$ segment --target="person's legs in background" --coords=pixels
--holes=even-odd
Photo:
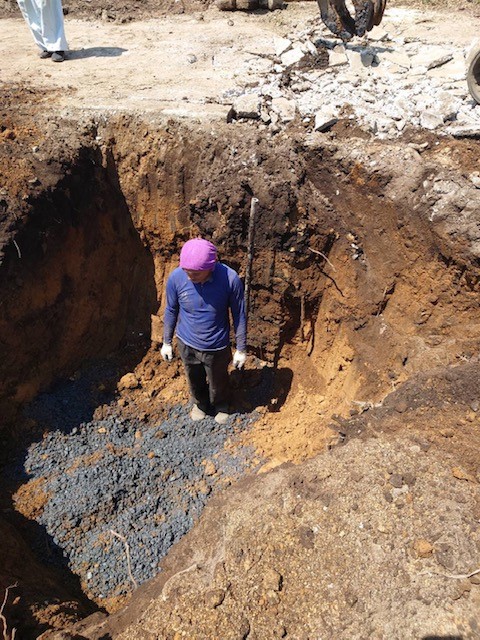
[[[17,3],[26,22],[29,27],[35,42],[40,49],[40,57],[45,58],[52,57],[53,61],[60,62],[64,60],[64,52],[69,48],[65,37],[63,12],[61,0],[17,0]]]
[[[34,0],[17,0],[17,3],[26,22],[37,45],[42,51],[46,51],[43,39],[42,27],[41,10],[38,2]]]
[[[66,39],[64,25],[64,18],[61,0],[38,0],[42,6],[41,13],[41,25],[44,47],[47,51],[62,54],[69,48]]]

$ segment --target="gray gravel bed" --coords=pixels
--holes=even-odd
[[[225,441],[237,432],[245,430],[256,418],[255,414],[233,414],[227,425],[218,425],[211,417],[195,424],[188,418],[189,407],[175,407],[161,424],[149,427],[143,423],[128,421],[120,415],[99,421],[83,422],[74,427],[51,430],[42,440],[31,445],[26,453],[23,468],[17,466],[18,477],[46,480],[44,488],[50,497],[37,521],[44,527],[53,544],[61,549],[65,561],[73,572],[78,575],[91,595],[100,599],[124,594],[132,589],[132,581],[129,576],[125,544],[114,532],[124,537],[128,543],[133,578],[139,584],[158,574],[158,565],[171,546],[187,533],[213,493],[252,469],[254,452],[246,448],[237,448],[234,456],[224,450]]]

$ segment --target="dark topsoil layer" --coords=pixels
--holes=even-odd
[[[79,19],[96,20],[100,18],[104,20],[122,22],[149,19],[167,14],[173,15],[178,14],[196,12],[204,10],[215,4],[214,0],[138,0],[130,3],[123,0],[63,0],[62,4],[66,15]],[[432,0],[427,4],[430,9],[435,8],[440,11],[450,10],[454,8],[458,11],[464,11],[478,16],[479,12],[475,3],[468,0],[448,0]],[[19,16],[20,12],[16,0],[0,0],[0,18],[7,17]],[[397,1],[388,3],[392,6],[407,6],[421,9],[425,4],[420,0],[407,0],[402,2]]]
[[[142,20],[167,14],[178,14],[204,10],[211,4],[211,0],[144,0],[133,2],[127,2],[123,0],[64,0],[62,4],[66,15],[76,18],[96,20],[100,18],[110,21],[128,22],[134,20]],[[15,0],[1,0],[0,9],[0,18],[17,16],[21,15]]]

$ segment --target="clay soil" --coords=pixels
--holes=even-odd
[[[2,3],[4,77],[0,86],[0,391],[2,463],[42,436],[42,426],[24,417],[24,406],[55,382],[108,357],[115,372],[96,388],[89,414],[99,420],[119,409],[149,426],[157,423],[172,404],[189,400],[179,361],[166,365],[159,355],[165,279],[175,265],[181,242],[200,233],[216,242],[222,259],[245,276],[248,218],[252,194],[259,198],[249,331],[249,359],[244,373],[232,372],[235,410],[260,416],[231,446],[252,445],[263,465],[260,473],[214,499],[194,529],[168,554],[159,577],[137,590],[127,602],[109,602],[109,614],[84,596],[76,579],[45,567],[31,547],[35,518],[47,498],[40,482],[7,488],[1,497],[0,597],[9,586],[4,611],[8,628],[19,627],[21,638],[153,639],[386,638],[480,638],[480,407],[479,208],[459,205],[461,195],[474,204],[478,196],[468,177],[478,171],[478,139],[451,139],[408,128],[400,139],[379,141],[345,119],[326,134],[314,134],[297,120],[274,135],[250,122],[226,123],[226,107],[206,100],[234,76],[235,51],[225,80],[206,73],[209,49],[238,41],[246,48],[316,16],[313,4],[290,5],[284,12],[269,15],[221,14],[201,3],[72,2],[65,4],[74,43],[71,66],[39,67],[13,2]],[[466,42],[479,29],[475,6],[458,6],[448,19],[465,27],[448,36]],[[439,197],[438,180],[448,181],[455,197],[441,202],[446,214],[437,220],[429,215]],[[198,67],[184,62],[201,28],[204,39]],[[428,14],[438,36],[447,30],[445,14]],[[120,51],[136,49],[143,55],[112,66]],[[143,100],[141,65],[150,79]],[[12,513],[12,495],[15,491],[21,513]]]

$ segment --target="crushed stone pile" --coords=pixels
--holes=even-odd
[[[227,453],[224,446],[235,433],[246,429],[255,419],[255,414],[233,414],[227,425],[218,425],[211,417],[194,424],[189,417],[189,407],[178,406],[171,409],[163,422],[153,426],[118,415],[82,423],[77,426],[46,432],[42,440],[30,446],[22,463],[16,465],[15,474],[24,482],[16,495],[16,508],[27,516],[33,516],[47,533],[48,543],[42,545],[45,560],[58,562],[58,555],[81,580],[86,592],[97,600],[121,596],[132,590],[133,582],[140,584],[158,573],[158,565],[171,546],[190,530],[211,495],[239,478],[258,463],[249,448],[239,446]],[[44,394],[45,405],[55,406],[49,394]],[[39,414],[43,403],[36,401]],[[37,506],[32,514],[32,504]]]

